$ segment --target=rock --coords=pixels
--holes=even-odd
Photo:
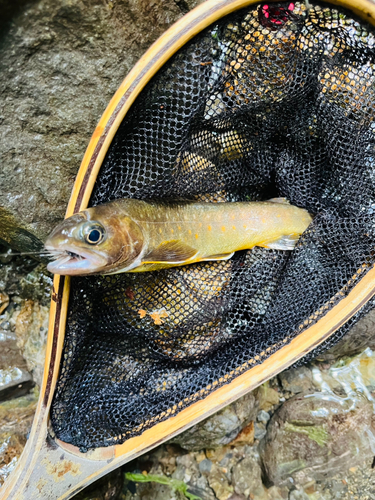
[[[261,444],[261,451],[263,466],[268,480],[276,485],[283,484],[290,476],[300,484],[305,484],[312,480],[321,481],[328,477],[334,470],[347,468],[365,457],[373,454],[371,440],[375,435],[375,426],[372,403],[359,393],[354,396],[345,398],[337,396],[332,393],[316,393],[296,396],[283,404],[272,417],[268,426],[266,437]]]
[[[195,484],[200,474],[199,468],[197,463],[193,454],[184,454],[184,455],[177,457],[176,460],[177,465],[176,469],[172,475],[173,478],[184,482],[187,484]]]
[[[251,495],[258,500],[267,500],[267,494],[262,482],[260,465],[254,456],[251,455],[246,457],[235,465],[232,472],[232,480],[235,492],[244,495],[247,499]]]
[[[233,446],[252,445],[254,442],[255,432],[254,423],[252,420],[247,426],[242,429],[235,439],[230,442],[230,445]]]
[[[38,302],[43,306],[50,306],[51,294],[53,283],[53,275],[47,271],[45,264],[39,264],[38,266],[25,276],[21,278],[19,283],[20,289],[20,296],[25,299],[30,299]]]
[[[9,257],[6,258],[7,262],[3,263],[0,263],[0,290],[4,295],[3,300],[5,300],[5,296],[8,296],[11,302],[13,296],[20,294],[20,280],[23,278],[36,267],[37,263],[34,259],[19,256]],[[5,249],[0,244],[0,246],[0,253]],[[1,314],[5,313],[5,309],[0,313]]]
[[[208,459],[203,459],[199,464],[199,469],[202,474],[209,474],[212,468],[212,461]]]
[[[29,395],[0,403],[0,485],[2,484],[14,468],[20,456],[26,442],[27,436],[30,430],[36,408],[38,394],[34,391]]]
[[[30,430],[36,407],[38,396],[38,391],[34,388],[28,395],[0,403],[0,432],[16,434],[16,433],[27,436]]]
[[[20,396],[28,393],[33,385],[32,378],[27,369],[26,363],[20,352],[16,342],[15,336],[7,332],[0,330],[0,401],[14,397]]]
[[[260,410],[269,411],[279,404],[279,399],[280,397],[277,391],[269,386],[269,381],[260,386],[257,390],[256,395],[257,393],[257,398]]]
[[[289,496],[289,500],[310,500],[309,496],[302,490],[294,490],[292,491],[291,491]]]
[[[312,369],[314,387],[320,391],[331,391],[337,393],[350,395],[353,391],[360,391],[366,393],[375,389],[375,353],[369,348],[357,356],[351,358],[341,359],[332,365],[326,370],[320,369],[318,365]]]
[[[26,361],[28,369],[33,374],[33,379],[40,387],[43,375],[45,354],[46,341],[48,330],[49,308],[31,300],[25,300],[17,317],[15,330],[17,339],[17,344],[21,350],[23,356]]]
[[[0,433],[0,485],[2,485],[15,467],[20,456],[26,443],[26,438],[20,434]]]
[[[174,473],[172,474],[172,478],[182,481],[189,486],[189,491],[195,495],[199,496],[201,492],[204,492],[204,498],[208,500],[216,500],[211,489],[210,489],[206,475],[201,470],[200,464],[205,461],[205,459],[199,463],[199,466],[193,453],[189,453],[176,457],[177,467]]]
[[[269,413],[264,411],[265,410],[261,410],[258,414],[257,417],[257,421],[258,421],[265,424],[270,420],[270,415]]]
[[[262,423],[255,423],[254,434],[254,438],[260,440],[266,435],[266,429],[264,424]]]
[[[56,223],[63,218],[77,171],[89,140],[101,115],[126,74],[145,51],[169,26],[200,1],[193,0],[182,1],[164,0],[157,2],[149,0],[134,1],[70,0],[39,0],[32,2],[15,2],[2,0],[0,4],[5,6],[0,21],[2,25],[0,51],[0,87],[1,91],[0,116],[2,131],[0,142],[1,169],[0,180],[0,238],[16,249],[26,251],[36,250]],[[17,3],[15,8],[8,6]]]
[[[289,496],[289,490],[285,487],[279,487],[273,486],[267,489],[268,500],[288,500]]]
[[[143,483],[141,484],[137,484],[134,492],[130,491],[127,492],[124,497],[125,500],[186,500],[183,494],[179,492],[174,490],[169,486],[156,483]]]
[[[375,350],[375,338],[374,334],[375,328],[375,309],[373,309],[355,324],[343,338],[343,339],[331,348],[318,355],[317,360],[320,361],[333,361],[341,357],[348,356],[352,356],[361,352],[365,349],[368,348]]]
[[[171,457],[168,453],[168,455],[164,456],[159,459],[159,461],[162,466],[162,470],[164,474],[169,476],[173,474],[173,473],[176,469],[176,457],[172,455]]]
[[[204,491],[204,498],[208,500],[216,500],[211,490],[208,485],[207,478],[201,474],[196,458],[198,454],[200,459],[203,454],[187,453],[176,445],[167,444],[159,447],[155,450],[138,458],[136,461],[126,466],[127,470],[132,473],[136,472],[148,477],[153,481],[149,482],[139,482],[126,479],[125,487],[126,493],[124,498],[135,500],[141,499],[152,500],[156,498],[160,500],[166,500],[177,499],[185,500],[182,490],[188,487],[188,492],[197,495]],[[168,471],[168,468],[171,463],[170,458],[175,465]],[[174,469],[172,474],[169,473]]]
[[[257,408],[257,403],[254,394],[250,393],[195,426],[174,438],[170,441],[177,444],[188,450],[199,450],[205,448],[215,448],[230,443],[249,422],[255,419]]]
[[[215,464],[214,464],[212,468],[208,477],[208,481],[209,485],[212,489],[214,491],[215,495],[218,500],[228,500],[231,496],[233,492],[233,486],[229,484],[228,478],[222,468]]]
[[[297,368],[293,368],[280,373],[279,378],[283,389],[292,393],[297,394],[301,392],[306,392],[313,389],[312,373],[306,366],[302,366]]]
[[[124,483],[124,477],[123,473],[121,469],[117,469],[92,484],[77,495],[74,496],[72,500],[115,500],[119,499],[122,492],[122,488]]]

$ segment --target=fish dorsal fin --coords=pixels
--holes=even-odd
[[[142,263],[148,263],[152,264],[157,263],[183,263],[190,260],[197,255],[198,251],[190,246],[178,240],[172,240],[164,242],[154,249],[149,253],[142,258]]]
[[[200,259],[200,261],[209,261],[229,260],[234,254],[234,252],[231,253],[214,255]]]
[[[290,202],[284,197],[277,197],[279,198],[274,198],[267,200],[267,202],[283,204],[288,205],[290,205]]]
[[[278,239],[271,242],[267,242],[262,245],[263,247],[271,249],[282,250],[293,250],[295,246],[299,239],[300,235],[295,234],[291,234],[289,235],[284,235],[279,238]]]

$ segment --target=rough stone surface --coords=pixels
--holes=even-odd
[[[332,393],[317,393],[297,396],[285,402],[282,406],[274,415],[269,424],[266,437],[262,443],[262,459],[265,472],[269,481],[277,485],[285,481],[290,477],[297,478],[299,483],[305,484],[312,480],[324,480],[335,469],[344,469],[349,467],[365,457],[372,454],[371,446],[375,430],[372,403],[360,394],[353,399],[336,396]]]
[[[212,468],[208,477],[208,481],[210,486],[214,492],[217,499],[220,500],[228,500],[231,496],[233,492],[233,487],[230,483],[228,477],[222,467],[217,466],[219,465],[214,464],[213,468]]]
[[[0,292],[5,293],[10,298],[13,296],[19,296],[21,292],[20,287],[20,281],[36,267],[36,261],[32,259],[20,257],[11,257],[9,256],[4,258],[0,257]],[[0,245],[0,254],[7,250],[5,247]],[[0,314],[3,314],[4,310]]]
[[[29,371],[32,373],[34,381],[40,386],[42,381],[44,366],[46,340],[48,331],[49,308],[31,300],[25,300],[22,305],[16,320],[16,326],[15,331],[17,339],[17,344],[21,350],[22,354],[26,361]]]
[[[278,392],[273,388],[269,386],[271,385],[267,382],[260,386],[256,392],[259,406],[259,409],[267,412],[271,410],[278,405],[280,400],[280,396]]]
[[[64,215],[76,173],[90,138],[100,117],[117,88],[130,69],[151,44],[174,22],[200,1],[194,0],[161,0],[157,2],[146,0],[41,0],[27,2],[20,0],[1,0],[2,12],[0,39],[0,121],[1,125],[0,148],[1,167],[0,178],[0,237],[13,247],[20,250],[34,250]]]
[[[263,485],[261,477],[261,468],[257,460],[253,455],[249,455],[235,465],[232,472],[232,480],[234,487],[236,493],[241,494],[240,493],[244,494],[247,499],[251,493],[256,498],[260,500],[267,500],[267,494]]]
[[[173,439],[172,442],[176,443],[188,450],[199,450],[203,448],[213,448],[230,443],[249,422],[255,419],[257,408],[257,400],[252,392],[222,410]]]
[[[26,441],[26,439],[31,427],[37,402],[37,393],[33,392],[29,395],[0,403],[0,487],[14,468],[20,456]]]
[[[30,299],[39,303],[43,306],[50,306],[51,294],[53,283],[53,276],[46,269],[46,264],[39,264],[38,266],[25,276],[21,278],[19,283],[20,291],[20,296],[25,299]]]
[[[27,366],[25,361],[21,354],[16,342],[15,336],[0,329],[0,401],[25,394],[29,391],[32,385],[32,379],[30,374],[27,370]]]
[[[313,385],[312,376],[311,370],[305,366],[301,366],[301,367],[289,369],[279,374],[279,378],[282,386],[284,390],[297,394],[301,392],[305,392],[313,389]]]
[[[375,337],[374,333],[375,329],[375,309],[373,309],[360,320],[350,330],[343,338],[343,339],[330,349],[318,355],[318,360],[328,361],[332,361],[344,356],[352,356],[359,353],[368,347],[375,350]]]

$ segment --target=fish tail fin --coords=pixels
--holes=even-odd
[[[266,248],[278,250],[293,250],[295,246],[299,239],[300,235],[295,234],[292,234],[288,235],[284,235],[279,238],[278,239],[271,242],[268,242],[263,245]]]

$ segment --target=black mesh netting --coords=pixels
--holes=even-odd
[[[224,17],[183,47],[146,86],[121,124],[103,164],[90,203],[94,205],[121,197],[204,200],[209,201],[263,200],[278,196],[288,198],[292,204],[308,209],[315,219],[292,253],[258,248],[236,254],[230,261],[205,263],[155,272],[73,279],[63,360],[52,410],[53,428],[59,438],[83,449],[120,443],[173,414],[257,364],[327,312],[355,285],[374,261],[375,230],[373,212],[375,205],[374,124],[375,61],[374,30],[344,11],[315,5],[307,12],[304,4],[260,4]]]

